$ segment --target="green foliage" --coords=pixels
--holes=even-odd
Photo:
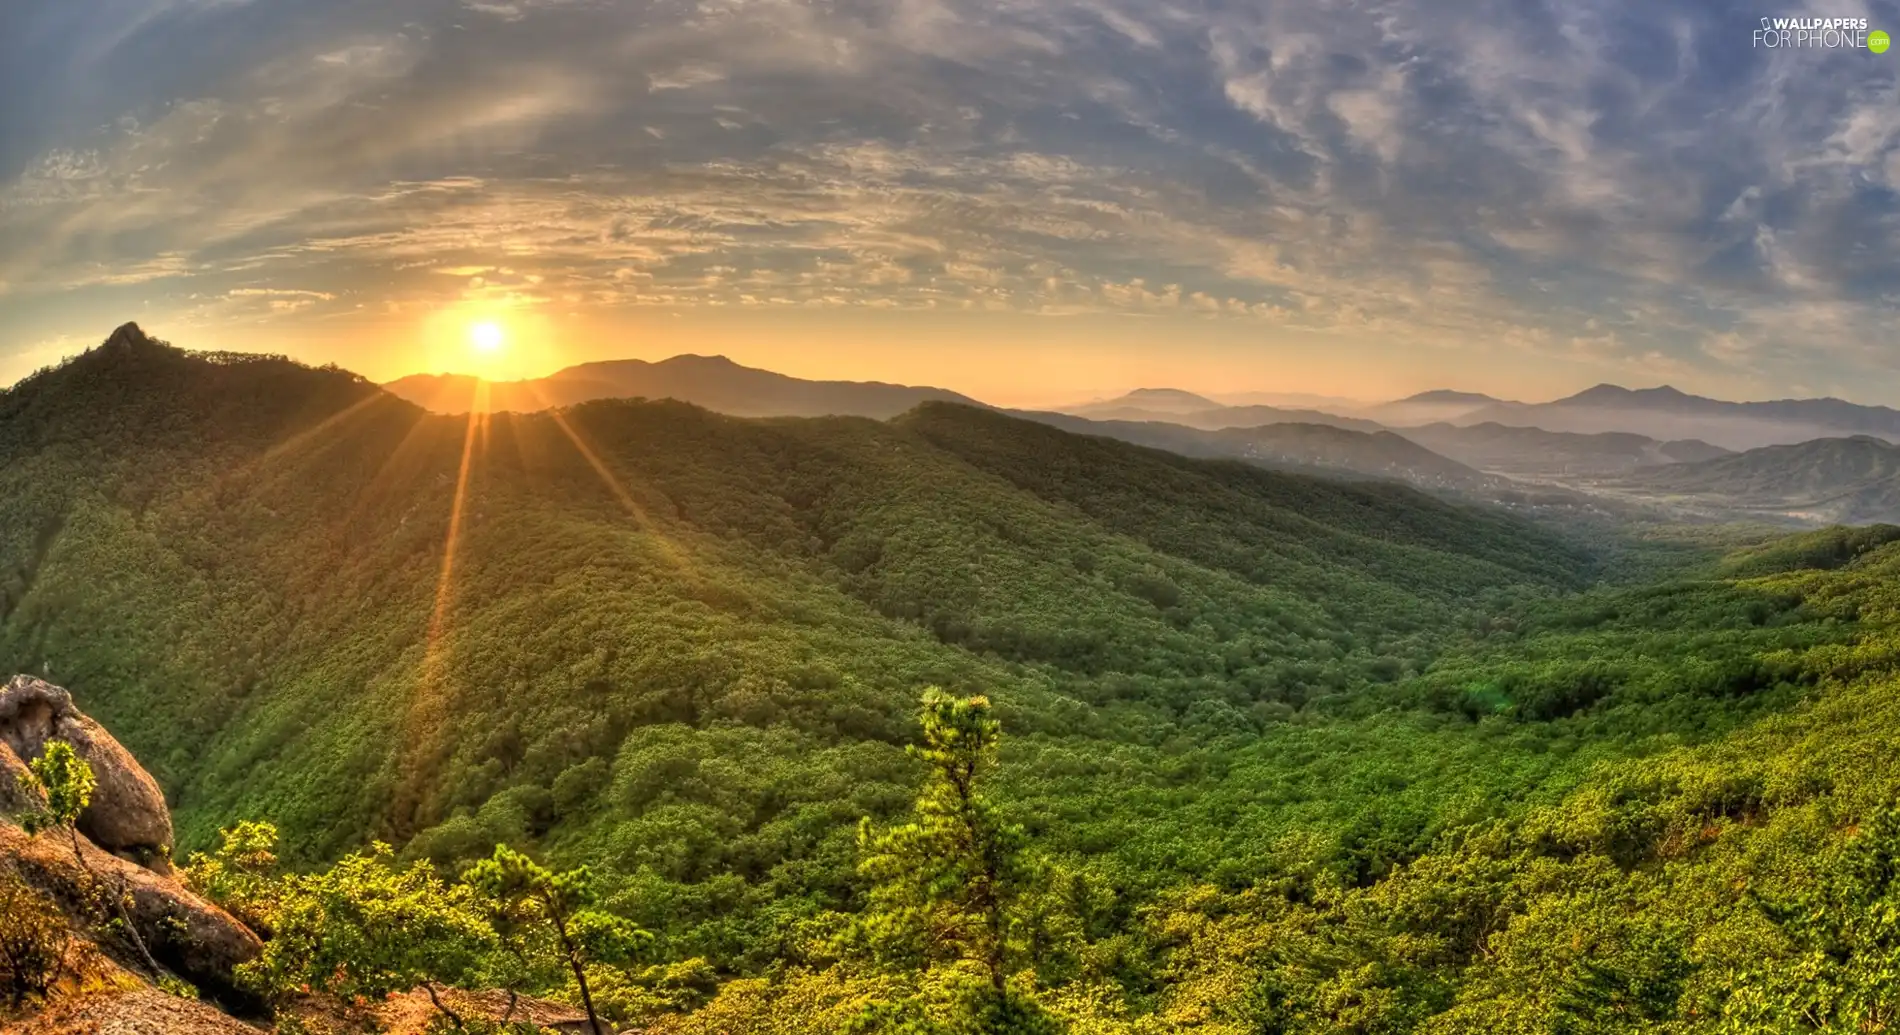
[[[376,844],[367,852],[351,854],[323,873],[283,877],[265,914],[271,934],[261,958],[240,968],[240,976],[265,995],[278,999],[305,989],[334,993],[346,999],[379,999],[396,992],[458,982],[473,974],[492,946],[493,936],[469,888],[442,881],[427,864],[399,865],[387,845]]]
[[[9,1006],[17,1009],[31,1000],[42,999],[67,975],[71,945],[65,918],[50,899],[24,882],[11,868],[0,869],[0,994]]]
[[[1721,573],[1734,577],[1756,577],[1806,569],[1832,569],[1841,567],[1870,552],[1900,539],[1900,527],[1880,524],[1860,527],[1836,527],[1798,535],[1782,537],[1756,548],[1739,551],[1726,558],[1720,566]]]
[[[90,804],[97,780],[89,764],[79,757],[69,743],[53,740],[46,744],[41,755],[30,763],[31,782],[45,797],[40,809],[24,818],[23,826],[29,833],[73,831],[81,815]]]
[[[504,957],[519,967],[510,976],[532,979],[550,965],[568,971],[595,1035],[605,1031],[589,985],[588,970],[598,965],[628,963],[652,936],[620,917],[600,910],[594,877],[585,867],[556,874],[519,852],[498,844],[491,858],[474,865],[464,876],[465,884],[478,892],[505,950]]]
[[[212,854],[193,854],[184,871],[185,878],[196,890],[217,902],[254,929],[266,934],[272,933],[271,915],[280,905],[285,892],[284,882],[278,871],[277,847],[278,833],[272,824],[256,821],[243,821],[221,832],[221,846]]]
[[[170,974],[160,974],[156,981],[156,986],[160,991],[178,998],[196,1000],[200,998],[199,990],[189,982]]]

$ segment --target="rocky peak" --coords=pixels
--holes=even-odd
[[[136,322],[128,322],[117,328],[104,343],[103,347],[109,349],[130,350],[154,344],[154,340],[149,337]]]

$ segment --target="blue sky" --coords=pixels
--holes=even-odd
[[[795,373],[932,381],[1008,399],[1167,381],[1205,390],[1282,389],[1368,396],[1450,384],[1538,398],[1609,380],[1759,398],[1813,393],[1900,404],[1899,52],[1753,47],[1762,16],[1848,17],[1900,32],[1900,7],[1853,2],[1818,8],[1680,2],[1187,2],[1160,0],[12,0],[0,6],[0,384],[95,341],[126,318],[184,345],[262,349],[345,363],[378,377],[457,365],[456,328],[490,315],[512,328],[523,374],[573,359],[717,350]]]

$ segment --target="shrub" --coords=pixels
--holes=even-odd
[[[66,974],[71,941],[65,918],[50,899],[27,884],[12,870],[0,870],[0,994],[16,1009],[30,999],[43,998]]]

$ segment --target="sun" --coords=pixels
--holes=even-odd
[[[506,336],[502,327],[498,323],[487,321],[472,324],[469,329],[470,343],[478,353],[491,356],[499,354],[505,346]]]

